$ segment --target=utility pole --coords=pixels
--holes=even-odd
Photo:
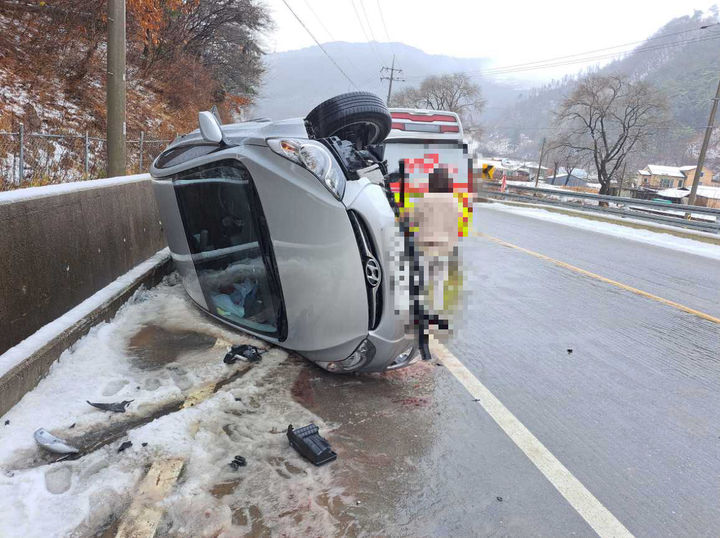
[[[720,79],[718,85],[714,99],[712,101],[712,105],[710,115],[698,159],[698,163],[694,175],[693,182],[690,193],[688,203],[690,205],[694,205],[696,200],[696,194],[703,168],[707,149],[714,125],[717,108],[720,97]],[[689,214],[686,214],[686,218],[689,218]]]
[[[624,179],[626,168],[627,163],[625,161],[623,164],[623,168],[619,182],[618,192],[617,195],[618,197],[622,197],[622,190]]]
[[[391,95],[393,82],[394,80],[402,82],[402,81],[406,80],[395,75],[396,72],[402,75],[402,69],[394,68],[395,60],[395,54],[393,57],[391,67],[382,66],[380,80],[389,80],[389,85],[387,98],[386,102],[388,107],[390,106]],[[383,72],[389,72],[389,76],[383,76]]]
[[[535,188],[537,189],[541,169],[542,161],[544,156],[544,152],[546,140],[546,138],[543,138],[540,155],[535,183]],[[534,193],[535,195],[538,193]]]
[[[109,177],[125,175],[126,171],[126,66],[126,25],[125,0],[108,0],[107,72],[106,95],[107,141],[107,173]]]

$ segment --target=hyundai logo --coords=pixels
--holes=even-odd
[[[380,283],[381,279],[381,270],[378,262],[373,258],[368,258],[365,264],[365,274],[368,285],[374,288],[378,287]]]

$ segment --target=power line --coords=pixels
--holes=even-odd
[[[381,7],[380,0],[375,0],[377,1],[377,5],[385,35],[388,40],[388,42],[392,43],[392,40],[389,35],[382,8]]]
[[[332,41],[336,41],[333,35],[324,24],[313,8],[308,0],[304,0],[304,2],[307,7],[321,26],[323,29],[331,39]]]
[[[383,62],[375,46],[374,41],[374,37],[372,41],[366,32],[365,27],[362,21],[359,12],[356,7],[355,0],[350,0],[357,19],[360,27],[367,42],[370,44],[377,61],[380,66],[382,66]],[[364,10],[364,8],[361,2],[361,6]]]
[[[631,49],[594,56],[584,56],[584,55],[616,49],[650,41],[656,39],[665,39],[673,36],[701,30],[720,24],[719,22],[688,30],[680,31],[651,38],[647,40],[628,43],[564,56],[505,66],[483,70],[469,71],[469,73],[476,73],[484,75],[497,75],[563,66],[610,58],[632,52],[646,52],[713,39],[717,39],[720,35],[716,36],[697,37],[692,39],[682,40],[671,43],[662,43],[642,48]],[[424,75],[414,75],[407,78],[424,78]]]
[[[388,31],[384,15],[383,9],[382,9],[380,0],[376,0],[377,7],[380,17],[384,31],[386,37],[391,47],[392,53],[395,58],[396,54],[399,60],[402,55],[402,48],[401,50],[401,54],[398,56],[395,44],[391,38]]]
[[[720,23],[713,23],[713,24],[701,26],[701,27],[665,34],[661,36],[657,36],[651,37],[645,40],[634,41],[609,47],[600,48],[564,56],[555,57],[547,59],[494,68],[491,70],[500,69],[505,69],[516,68],[534,65],[535,64],[567,59],[596,53],[609,51],[615,49],[641,44],[644,44],[652,40],[663,39],[691,32],[702,30],[720,24]],[[614,54],[620,54],[627,51],[621,51]]]
[[[677,46],[718,39],[720,35],[715,36],[711,36],[686,40],[643,48],[626,50],[620,52],[581,58],[573,60],[543,64],[525,68],[512,69],[506,68],[489,69],[485,71],[478,71],[477,73],[488,75],[496,75],[528,71],[553,67],[558,67],[606,59],[610,59],[628,53],[639,53],[672,48]]]
[[[372,25],[366,10],[363,0],[358,0],[366,20],[368,29],[372,38],[371,44],[377,55],[382,56],[378,52],[375,44],[377,40],[372,29]]]
[[[355,83],[333,58],[328,52],[316,38],[297,14],[290,6],[286,0],[282,0],[285,5],[298,21],[318,46],[333,64],[344,76],[351,84],[356,90],[359,89]]]

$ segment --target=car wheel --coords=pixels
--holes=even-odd
[[[353,143],[357,149],[382,142],[390,132],[392,120],[389,112],[383,100],[371,92],[358,91],[339,95],[325,101],[313,109],[305,119],[312,136],[316,138],[324,138],[335,136]]]

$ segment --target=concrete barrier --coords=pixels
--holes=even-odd
[[[101,322],[111,320],[119,309],[141,286],[152,287],[173,269],[168,249],[164,249],[99,291],[59,319],[52,322],[0,356],[0,418],[8,411],[28,392],[32,390],[47,373],[54,362],[59,359],[63,352],[86,334],[94,326]]]
[[[165,247],[165,241],[148,174],[31,188],[0,193],[0,354],[74,307],[117,278]]]

